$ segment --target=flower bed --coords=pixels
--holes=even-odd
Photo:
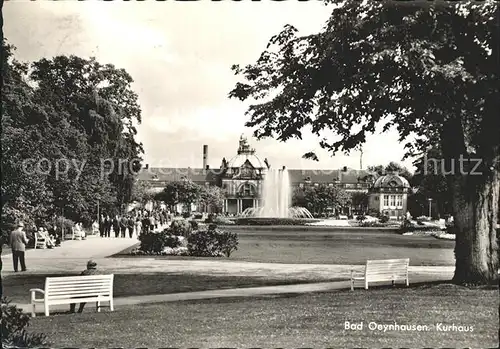
[[[173,222],[171,226],[163,231],[157,232],[153,232],[141,234],[139,238],[141,242],[140,247],[131,251],[131,255],[163,255],[186,256],[213,257],[230,256],[233,251],[237,249],[238,243],[238,239],[237,234],[217,229],[216,224],[210,224],[206,229],[200,230],[198,224],[194,225],[187,221],[178,220]]]

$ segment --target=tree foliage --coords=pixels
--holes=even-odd
[[[163,202],[167,205],[172,207],[178,204],[182,204],[188,207],[192,204],[197,202],[200,198],[202,193],[202,188],[195,183],[189,180],[183,180],[179,181],[169,182],[162,191],[155,195],[155,199]]]
[[[224,191],[220,187],[211,185],[212,186],[205,186],[201,188],[199,202],[204,205],[211,208],[212,212],[218,213],[222,211],[223,204],[225,197]]]
[[[102,65],[94,59],[84,59],[74,56],[59,56],[30,63],[21,63],[14,58],[15,48],[4,40],[2,44],[2,177],[2,231],[7,232],[10,224],[20,218],[31,224],[42,224],[61,214],[72,220],[88,223],[95,217],[98,200],[102,210],[109,210],[118,207],[130,200],[134,171],[139,167],[142,146],[135,141],[136,130],[133,125],[140,122],[140,109],[137,102],[137,96],[131,89],[132,78],[123,70],[110,65]],[[113,164],[113,168],[105,168],[106,164]]]
[[[328,209],[339,209],[351,203],[351,195],[342,189],[334,186],[324,185],[319,185],[317,186],[307,186],[303,188],[295,188],[292,197],[292,206],[299,206],[307,208],[309,211],[315,215],[323,215],[327,213]]]
[[[500,148],[499,88],[500,12],[498,3],[492,0],[481,2],[431,2],[422,7],[422,2],[404,2],[400,7],[393,1],[366,2],[350,1],[332,1],[335,6],[328,21],[319,33],[300,37],[293,25],[288,25],[270,40],[267,48],[256,62],[243,68],[232,66],[241,79],[230,93],[230,97],[251,101],[247,126],[255,128],[254,135],[259,138],[272,136],[282,141],[302,137],[302,132],[309,129],[320,138],[320,146],[333,152],[356,149],[365,142],[367,134],[394,128],[399,132],[400,142],[406,142],[407,155],[418,155],[437,143],[442,151],[443,161],[449,165],[460,157],[481,159],[480,176],[453,172],[447,176],[457,230],[455,251],[456,265],[454,280],[458,283],[489,283],[498,281],[498,246],[496,231],[500,185]],[[306,156],[314,158],[314,152]]]
[[[385,165],[368,166],[367,170],[370,172],[374,173],[378,176],[382,176],[391,173],[397,173],[409,181],[412,179],[413,175],[406,167],[396,162],[391,161],[389,164]]]

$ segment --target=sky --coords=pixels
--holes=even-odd
[[[188,2],[112,2],[40,1],[32,2],[21,0],[4,3],[4,36],[17,48],[16,58],[22,61],[33,61],[38,59],[71,54],[86,58],[95,57],[101,64],[111,63],[126,70],[134,79],[133,89],[138,93],[142,112],[142,123],[138,127],[138,140],[143,143],[145,163],[153,167],[202,167],[202,145],[208,144],[208,165],[219,168],[222,157],[229,159],[236,155],[240,135],[245,134],[261,159],[267,158],[272,167],[312,169],[360,168],[360,152],[352,152],[348,157],[339,152],[333,156],[320,148],[317,137],[306,133],[302,140],[293,140],[282,143],[272,139],[258,141],[252,138],[252,130],[243,126],[248,119],[244,114],[248,105],[238,100],[229,99],[228,94],[238,80],[230,69],[233,64],[245,65],[255,62],[272,36],[280,32],[285,24],[293,24],[302,35],[320,31],[329,16],[330,9],[320,1],[300,2],[296,1],[278,2],[267,1],[257,2],[208,1]],[[363,149],[362,166],[385,164],[395,160],[412,169],[411,160],[401,161],[404,154],[403,144],[399,144],[397,131],[369,136]],[[303,159],[302,154],[313,150],[319,155],[319,162]]]

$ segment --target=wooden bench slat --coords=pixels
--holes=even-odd
[[[84,293],[89,293],[96,294],[101,293],[105,294],[109,294],[109,286],[107,289],[103,288],[97,289],[92,290],[92,289],[81,290],[77,289],[67,291],[55,292],[50,292],[47,298],[49,298],[53,296],[60,296]]]
[[[84,281],[101,282],[105,281],[109,281],[109,279],[95,278],[76,279],[70,278],[72,279],[62,280],[49,280],[48,283],[51,284],[59,284],[72,283],[76,283]]]
[[[53,285],[49,285],[48,284],[47,289],[51,290],[54,289],[62,289],[70,287],[84,287],[91,286],[102,287],[100,286],[107,287],[108,287],[113,283],[109,282],[102,282],[94,283],[90,282],[86,282],[84,283],[75,283],[67,284]]]
[[[56,299],[57,303],[51,303],[51,305],[56,304],[60,305],[63,304],[68,304],[85,302],[85,303],[109,301],[109,298],[108,300],[103,298],[104,297],[84,297],[86,298],[80,297],[82,298],[72,298]]]
[[[68,284],[52,285],[48,285],[47,289],[52,290],[52,289],[56,289],[68,287],[81,287],[94,286],[98,287],[103,286],[109,287],[112,283],[108,282],[102,282],[96,283],[86,282],[84,283],[76,283]]]

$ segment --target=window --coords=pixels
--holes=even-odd
[[[402,207],[403,205],[402,195],[397,195],[397,204],[395,204],[399,207]]]
[[[385,195],[383,196],[384,198],[384,206],[389,206],[389,195]]]
[[[390,195],[390,205],[388,206],[395,206],[395,197],[397,196],[393,195]]]
[[[241,195],[246,196],[253,196],[254,194],[254,190],[253,186],[249,183],[245,183],[241,188],[240,191]]]

